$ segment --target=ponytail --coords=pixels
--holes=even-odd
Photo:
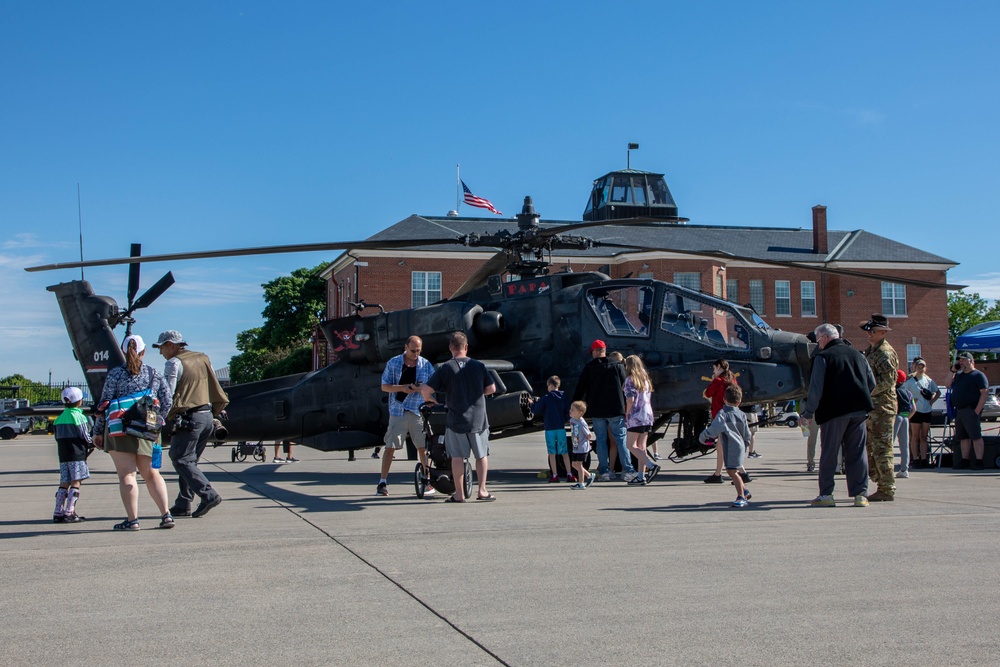
[[[141,355],[136,352],[137,344],[135,340],[130,340],[128,343],[128,347],[126,353],[126,359],[125,364],[126,368],[131,375],[136,376],[140,374],[142,366],[142,360]]]

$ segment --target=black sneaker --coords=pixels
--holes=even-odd
[[[645,480],[647,484],[651,482],[661,469],[661,465],[653,464],[647,470]]]
[[[205,515],[212,509],[222,503],[222,499],[220,495],[216,494],[211,500],[203,500],[199,505],[197,509],[191,513],[191,516],[195,518],[199,518]]]
[[[384,496],[388,496],[387,483],[381,482],[377,485],[377,489],[376,491],[377,495]]]
[[[185,509],[181,509],[175,506],[169,508],[169,514],[173,517],[188,517],[192,516],[192,512],[190,508]]]
[[[55,515],[54,513],[53,518],[53,523],[65,523],[66,521],[66,516],[64,515]]]
[[[65,515],[64,519],[66,523],[78,523],[86,520],[86,518],[75,513]]]
[[[721,484],[723,481],[722,476],[717,474],[713,474],[703,480],[706,484]]]
[[[972,463],[972,470],[984,470],[984,463],[983,459],[975,459]]]
[[[638,486],[647,484],[646,478],[641,475],[637,475],[627,482],[628,485],[634,485]]]
[[[739,474],[742,480],[745,484],[753,481],[749,474],[744,471],[739,471]]]

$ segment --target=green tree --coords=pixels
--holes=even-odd
[[[954,291],[948,293],[949,331],[949,341],[950,349],[954,351],[957,337],[969,329],[973,327],[988,321],[1000,320],[1000,302],[994,302],[991,306],[986,299],[974,292],[968,293]]]
[[[309,340],[319,316],[325,308],[325,284],[319,273],[328,265],[324,263],[311,269],[302,268],[263,284],[265,304],[263,312],[264,324],[260,327],[243,331],[237,334],[236,346],[240,353],[230,359],[230,378],[235,383],[251,382],[311,370],[311,351]]]

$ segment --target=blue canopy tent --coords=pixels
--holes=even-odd
[[[1000,352],[1000,321],[992,321],[975,326],[956,338],[956,351]]]

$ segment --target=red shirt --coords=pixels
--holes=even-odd
[[[703,395],[711,400],[710,416],[713,419],[725,404],[724,399],[725,389],[730,383],[725,380],[721,375],[713,379]],[[737,384],[734,378],[731,384]]]

